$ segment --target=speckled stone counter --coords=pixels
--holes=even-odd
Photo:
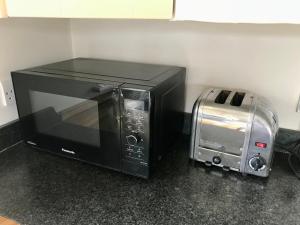
[[[22,143],[0,154],[0,215],[9,217],[23,224],[33,225],[60,224],[68,225],[75,224],[85,225],[106,224],[200,224],[211,225],[219,224],[256,225],[272,225],[278,224],[293,225],[300,224],[300,182],[292,173],[288,167],[284,155],[280,153],[276,154],[272,173],[268,179],[242,175],[232,172],[224,172],[217,168],[208,168],[198,164],[194,167],[188,160],[187,144],[183,141],[182,144],[177,144],[174,152],[166,157],[150,180],[145,180],[83,163],[63,158],[29,148]]]

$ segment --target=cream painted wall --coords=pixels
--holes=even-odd
[[[70,27],[69,20],[65,19],[0,19],[0,80],[9,80],[11,83],[10,72],[11,71],[24,68],[71,58],[72,54]],[[9,105],[5,107],[0,104],[0,126],[17,118],[17,112],[16,105]]]
[[[72,19],[71,24],[73,54],[77,57],[94,57],[166,64],[173,64],[187,67],[187,96],[186,111],[191,112],[193,103],[201,91],[203,86],[213,86],[241,88],[256,92],[272,101],[279,114],[281,128],[300,129],[300,113],[295,112],[298,98],[300,94],[300,27],[293,25],[267,25],[225,24],[214,24],[194,22],[135,21],[88,20]]]

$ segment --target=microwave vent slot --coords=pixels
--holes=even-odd
[[[218,95],[215,100],[215,103],[220,104],[224,104],[226,101],[231,92],[231,91],[226,90],[222,90]]]
[[[241,106],[245,96],[245,93],[243,92],[236,92],[233,97],[230,103],[232,106],[236,106],[237,107]]]

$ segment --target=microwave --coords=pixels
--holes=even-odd
[[[25,142],[35,148],[66,157],[75,159],[143,178],[148,178],[160,159],[166,154],[181,131],[183,124],[183,119],[185,92],[185,68],[174,66],[147,64],[119,61],[85,58],[77,58],[69,60],[17,71],[11,73],[15,93],[18,112],[22,129],[25,134]]]

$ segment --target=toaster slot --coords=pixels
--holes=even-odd
[[[231,92],[231,91],[226,90],[222,90],[218,95],[215,100],[215,103],[220,104],[224,104],[226,101]]]
[[[230,103],[232,106],[237,106],[237,107],[241,106],[242,103],[245,96],[245,93],[243,92],[236,92],[233,97]]]

